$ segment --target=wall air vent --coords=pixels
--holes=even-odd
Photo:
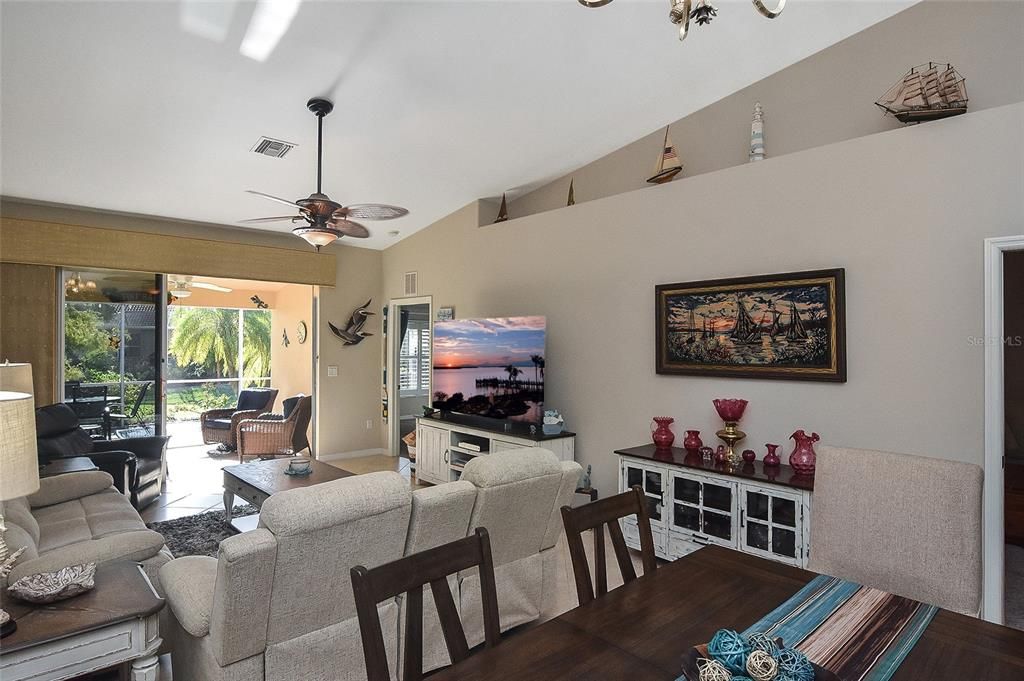
[[[409,296],[417,295],[418,291],[418,272],[407,272],[404,276],[404,295]]]
[[[296,144],[266,137],[261,137],[257,143],[251,148],[251,152],[276,158],[282,158],[296,146]]]

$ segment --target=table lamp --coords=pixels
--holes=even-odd
[[[0,502],[28,495],[39,489],[37,446],[35,430],[35,418],[31,378],[31,368],[26,364],[2,364],[0,368]],[[7,577],[24,548],[10,554],[4,536],[6,527],[0,514],[0,576]],[[9,614],[0,609],[0,636],[6,636],[16,630],[16,624]],[[27,392],[10,390],[11,387],[27,388]]]

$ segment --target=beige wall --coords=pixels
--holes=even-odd
[[[319,333],[319,356],[317,365],[319,416],[319,435],[318,456],[326,456],[379,451],[384,434],[381,421],[381,365],[382,361],[380,313],[383,302],[380,289],[382,252],[356,248],[337,249],[337,285],[334,289],[320,288],[318,301]],[[328,321],[343,327],[354,309],[369,300],[373,299],[371,308],[376,314],[363,329],[374,334],[356,346],[346,346],[329,330]],[[338,377],[328,377],[328,368],[331,364],[338,367]],[[365,428],[369,419],[372,428]]]
[[[1024,100],[1024,2],[1007,2],[927,0],[729,96],[672,124],[671,135],[683,162],[686,177],[748,163],[750,124],[754,103],[760,99],[765,111],[765,136],[767,155],[773,157],[903,126],[897,120],[884,116],[873,103],[911,67],[934,59],[952,63],[967,79],[971,112]],[[574,176],[576,203],[646,187],[662,140],[663,130],[655,132],[509,203],[511,216],[517,217],[565,206],[569,176]],[[497,204],[483,215],[483,224],[491,222],[498,211]]]
[[[274,293],[274,302],[271,306],[272,314],[271,347],[271,373],[273,386],[279,390],[279,408],[282,400],[297,394],[312,395],[313,361],[313,290],[311,286],[287,285]],[[300,321],[305,322],[308,330],[306,342],[299,344],[297,330]],[[286,348],[282,341],[283,331],[287,332],[290,343]]]
[[[752,402],[741,425],[760,456],[765,442],[783,443],[796,428],[816,430],[828,444],[881,448],[980,463],[983,458],[983,346],[969,340],[983,333],[982,238],[1024,232],[1024,139],[1024,105],[1018,104],[835,144],[491,226],[476,228],[476,205],[471,205],[384,251],[385,295],[400,295],[403,271],[419,270],[421,294],[432,295],[436,306],[454,305],[459,317],[537,314],[548,316],[548,405],[562,411],[570,428],[578,431],[577,460],[594,466],[594,482],[606,493],[616,487],[614,449],[648,441],[651,416],[665,414],[676,417],[678,434],[684,427],[700,429],[709,443],[720,424],[710,403],[714,397],[745,397]],[[830,267],[846,267],[849,382],[841,384],[666,376],[654,373],[653,289],[655,284]]]

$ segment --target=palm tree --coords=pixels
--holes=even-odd
[[[542,365],[544,361],[543,357],[539,355],[535,354],[530,358],[535,368],[535,382],[539,384],[539,370]]]
[[[243,375],[252,378],[261,378],[269,375],[271,360],[271,314],[269,310],[244,310],[243,315]]]
[[[509,391],[513,390],[516,382],[516,378],[523,372],[512,364],[505,366],[504,371],[508,373],[509,377]]]
[[[238,335],[236,311],[226,309],[214,308],[186,307],[175,310],[174,319],[175,323],[168,350],[170,354],[174,355],[179,365],[195,364],[202,365],[212,370],[216,377],[223,377],[237,375]]]
[[[202,365],[213,371],[216,377],[238,376],[238,311],[224,308],[204,308],[194,307],[176,309],[174,330],[170,340],[169,353],[174,355],[179,365],[196,364]],[[243,354],[242,361],[243,375],[254,378],[266,376],[270,368],[271,342],[271,317],[269,312],[258,310],[245,310],[243,316]]]

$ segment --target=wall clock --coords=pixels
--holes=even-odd
[[[307,336],[307,326],[304,321],[300,321],[297,328],[296,335],[298,342],[301,344],[305,343]]]

